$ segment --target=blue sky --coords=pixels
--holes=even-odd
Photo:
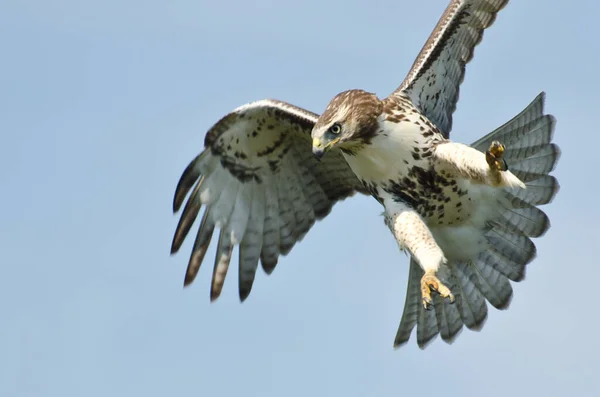
[[[546,110],[557,117],[556,141],[564,151],[556,173],[563,189],[546,210],[554,227],[537,243],[538,257],[529,267],[526,280],[513,286],[516,294],[508,311],[491,310],[485,328],[477,334],[466,329],[451,347],[438,339],[423,352],[417,348],[414,335],[407,347],[391,349],[403,307],[408,264],[379,215],[382,210],[373,199],[362,197],[344,202],[314,228],[269,277],[260,271],[250,297],[243,305],[238,302],[235,267],[218,302],[209,304],[210,258],[191,288],[181,288],[191,242],[187,241],[178,256],[169,256],[170,241],[178,219],[171,214],[172,194],[182,170],[202,147],[205,131],[224,114],[243,103],[267,97],[278,98],[320,113],[334,94],[349,88],[364,88],[384,97],[400,83],[448,1],[309,1],[298,3],[275,1],[58,1],[8,0],[0,14],[0,116],[1,146],[0,245],[3,258],[0,275],[0,396],[304,396],[309,395],[390,396],[438,393],[446,396],[567,395],[591,396],[600,394],[597,300],[600,276],[597,255],[598,187],[595,174],[600,56],[595,35],[600,4],[592,0],[580,1],[575,7],[551,0],[512,1],[486,35],[468,69],[454,121],[453,139],[469,143],[511,118],[543,90],[547,92]]]

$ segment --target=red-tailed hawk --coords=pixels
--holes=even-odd
[[[537,253],[531,238],[543,235],[549,227],[548,217],[537,207],[550,202],[558,191],[557,179],[549,175],[559,158],[559,149],[552,141],[555,119],[543,113],[543,93],[510,121],[469,146],[448,140],[465,68],[484,32],[508,0],[452,0],[399,88],[383,99],[362,90],[346,90],[333,98],[321,116],[278,100],[264,100],[242,105],[216,123],[206,134],[205,148],[186,168],[176,189],[173,208],[177,212],[191,189],[173,239],[171,253],[177,252],[201,210],[205,207],[183,283],[188,286],[195,278],[216,228],[220,230],[212,280],[211,301],[220,295],[235,246],[239,246],[239,294],[242,301],[249,296],[259,262],[266,273],[272,272],[281,255],[286,255],[317,221],[328,215],[335,203],[358,192],[373,196],[384,208],[384,219],[398,243],[411,257],[405,307],[394,343],[395,347],[407,342],[416,324],[418,346],[423,347],[438,334],[449,344],[464,326],[480,330],[487,315],[487,301],[499,310],[507,307],[512,296],[511,281],[522,281],[526,266]]]

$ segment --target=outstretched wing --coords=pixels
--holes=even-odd
[[[492,25],[498,12],[507,4],[509,0],[452,0],[441,17],[433,31],[420,52],[406,78],[400,86],[394,93],[402,91],[409,95],[413,102],[442,132],[447,139],[452,127],[452,115],[455,110],[459,95],[459,87],[464,78],[466,64],[473,58],[474,49],[482,39],[484,30]]]
[[[172,242],[171,253],[178,251],[203,206],[205,207],[187,269],[184,285],[189,285],[194,281],[216,228],[220,230],[211,287],[211,300],[217,299],[221,292],[234,247],[239,245],[239,292],[241,301],[245,300],[251,291],[259,260],[267,274],[273,270],[280,255],[288,254],[297,241],[301,240],[316,221],[325,217],[336,202],[352,195],[357,191],[366,192],[338,150],[333,150],[319,162],[313,157],[310,133],[319,115],[280,101],[262,100],[239,107],[216,123],[205,136],[205,149],[185,169],[176,188],[173,206],[174,213],[179,210],[189,191],[192,190],[184,208]]]

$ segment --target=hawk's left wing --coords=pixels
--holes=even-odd
[[[413,102],[442,132],[447,139],[452,127],[452,114],[456,108],[459,95],[459,87],[464,78],[465,66],[473,57],[474,49],[483,37],[483,31],[493,23],[498,12],[507,4],[509,0],[452,0],[440,19],[415,61],[405,80],[395,92],[404,91],[411,98]]]

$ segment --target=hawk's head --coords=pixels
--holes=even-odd
[[[319,118],[312,131],[313,152],[317,158],[321,158],[325,152],[336,146],[349,149],[354,146],[366,143],[376,134],[378,126],[377,118],[382,113],[383,105],[376,95],[362,90],[349,90],[336,95],[330,102],[324,112]]]

